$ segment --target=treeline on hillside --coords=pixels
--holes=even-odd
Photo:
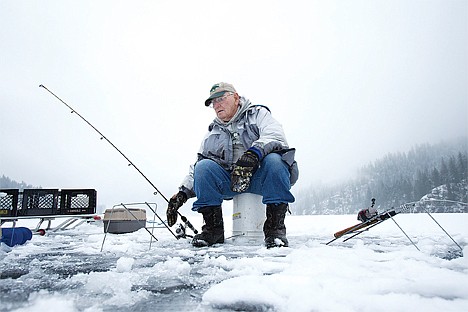
[[[0,189],[18,189],[22,190],[26,189],[37,188],[23,181],[22,182],[18,182],[4,175],[3,174],[0,178]]]
[[[293,207],[294,214],[353,214],[370,205],[371,198],[376,198],[376,204],[380,211],[406,203],[421,201],[416,207],[414,212],[424,211],[424,208],[434,212],[468,212],[467,206],[457,202],[467,203],[468,185],[468,140],[465,138],[452,142],[433,145],[426,144],[414,147],[407,153],[390,154],[360,169],[357,178],[342,184],[333,186],[316,186],[300,191],[296,195],[296,202]]]

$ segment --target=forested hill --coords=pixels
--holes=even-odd
[[[4,175],[3,174],[0,178],[0,189],[19,189],[21,190],[26,189],[37,188],[23,181],[22,182],[18,182]]]
[[[339,185],[327,186],[314,186],[296,192],[296,202],[292,207],[293,214],[303,215],[312,214],[353,214],[370,205],[371,198],[376,198],[376,204],[379,211],[406,203],[420,201],[425,204],[425,208],[433,212],[468,212],[467,206],[455,202],[468,202],[468,138],[463,138],[458,140],[431,145],[427,144],[416,146],[406,153],[389,154],[384,157],[369,164],[360,169],[356,178]]]
[[[356,178],[338,185],[316,185],[295,192],[296,202],[291,205],[291,212],[296,215],[323,214],[353,214],[370,205],[371,198],[376,198],[376,205],[379,211],[406,203],[415,202],[422,199],[426,209],[433,212],[468,212],[468,206],[456,203],[459,202],[468,203],[468,137],[459,140],[431,145],[427,144],[416,146],[406,153],[389,154],[363,167],[359,170]],[[17,182],[2,174],[0,178],[0,189],[17,188],[22,190],[26,188],[38,188],[23,182]],[[434,200],[444,200],[439,202]]]

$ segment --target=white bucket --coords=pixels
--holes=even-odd
[[[263,241],[264,237],[263,230],[263,226],[266,219],[266,210],[265,205],[262,204],[262,196],[249,193],[241,193],[243,194],[236,195],[233,200],[233,235],[235,240],[258,241]]]

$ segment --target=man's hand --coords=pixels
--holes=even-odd
[[[187,200],[187,196],[184,192],[180,191],[177,194],[173,195],[169,201],[168,206],[166,213],[167,218],[168,226],[171,227],[177,222],[178,215],[177,211]]]
[[[233,170],[231,174],[231,190],[240,193],[246,191],[250,185],[251,178],[258,168],[259,164],[259,158],[257,154],[251,150],[247,150],[239,159],[236,163]]]

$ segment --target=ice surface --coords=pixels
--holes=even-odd
[[[421,250],[417,250],[392,221],[387,221],[352,240],[324,245],[333,238],[333,233],[356,223],[356,216],[287,216],[286,222],[290,247],[266,249],[262,244],[230,239],[224,244],[201,249],[193,248],[188,240],[177,240],[165,229],[155,229],[154,233],[159,241],[154,241],[144,229],[128,234],[108,234],[101,252],[104,235],[101,223],[83,224],[75,229],[35,236],[25,245],[0,250],[0,311],[40,311],[52,308],[59,311],[219,311],[273,311],[468,311],[468,261],[458,248],[426,214],[402,214],[394,218]],[[464,249],[464,254],[468,253],[468,214],[434,214],[434,216]],[[202,220],[198,216],[189,220],[200,230]],[[225,216],[226,229],[231,229],[229,216]]]

